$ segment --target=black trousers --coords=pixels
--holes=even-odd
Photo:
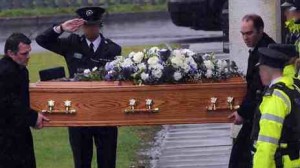
[[[73,154],[75,168],[91,168],[91,164],[93,153],[93,142],[95,142],[97,153],[97,160],[98,168],[115,168],[116,162],[116,155],[117,145],[118,131],[117,127],[69,127],[69,139],[71,146]]]
[[[233,145],[229,162],[229,168],[252,168],[252,156],[251,151],[253,147],[253,143],[251,140],[251,138],[252,124],[246,122],[242,127]]]

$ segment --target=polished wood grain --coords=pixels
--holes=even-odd
[[[235,98],[234,105],[239,105],[241,102],[246,90],[246,85],[243,79],[240,78],[216,83],[185,84],[140,86],[133,85],[127,82],[42,82],[31,84],[30,88],[31,104],[32,108],[39,111],[47,110],[47,100],[55,100],[55,110],[64,110],[64,100],[72,100],[72,109],[76,109],[76,114],[45,114],[52,120],[46,125],[51,127],[60,126],[117,126],[140,125],[180,124],[207,123],[223,123],[230,122],[227,118],[228,114],[233,111],[228,109],[227,97],[231,96]],[[129,109],[129,99],[136,99],[138,103],[136,109],[147,109],[145,102],[146,99],[152,99],[154,102],[153,108],[159,108],[159,112],[155,113],[147,112],[147,110],[137,113],[133,113],[125,114],[125,109]],[[210,97],[217,97],[217,111],[207,111],[207,107],[210,106]]]

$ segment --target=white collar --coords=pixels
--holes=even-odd
[[[272,80],[270,85],[268,86],[270,87],[278,82],[282,77],[277,77],[279,78],[276,78]]]
[[[99,46],[101,42],[101,36],[99,35],[93,42],[89,41],[86,37],[86,41],[89,47],[92,42],[94,46],[93,48],[95,53],[96,51]]]

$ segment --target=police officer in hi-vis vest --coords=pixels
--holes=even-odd
[[[253,128],[251,137],[254,143],[253,153],[254,151],[253,164],[253,168],[293,168],[300,167],[299,151],[300,149],[300,126],[300,112],[299,114],[300,106],[300,95],[293,85],[293,78],[289,76],[284,76],[283,71],[284,67],[291,57],[281,51],[282,47],[273,47],[269,48],[258,48],[261,55],[258,66],[259,66],[259,71],[262,83],[268,87],[264,94],[262,102],[259,106],[255,115]],[[287,46],[284,50],[288,50],[292,48]]]

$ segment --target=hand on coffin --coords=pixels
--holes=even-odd
[[[65,21],[65,22],[61,24],[62,31],[71,32],[75,32],[86,22],[82,19],[73,19],[71,20]]]
[[[44,128],[43,127],[43,123],[45,122],[49,122],[50,120],[46,117],[40,113],[38,113],[38,116],[35,128],[38,129]]]
[[[236,125],[240,125],[243,124],[244,120],[237,112],[235,112],[231,114],[227,117],[230,119],[233,119],[233,123]]]

